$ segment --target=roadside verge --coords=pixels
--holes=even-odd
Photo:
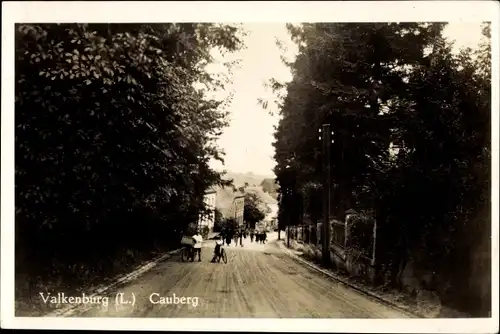
[[[179,253],[182,248],[180,248],[168,252],[164,254],[146,262],[141,265],[136,269],[129,273],[115,277],[110,284],[103,285],[95,289],[91,289],[94,291],[88,296],[90,298],[95,296],[102,295],[102,293],[107,291],[117,286],[125,284],[134,280],[138,278],[145,273],[150,270],[161,262],[169,258],[173,255]],[[70,305],[51,312],[43,316],[45,317],[61,317],[70,316],[77,311],[81,305]],[[203,242],[205,245],[209,240]]]
[[[282,249],[285,253],[295,260],[312,268],[328,277],[337,281],[343,284],[348,287],[353,289],[385,305],[405,314],[406,315],[412,318],[426,318],[426,317],[415,312],[408,307],[400,304],[397,304],[380,295],[370,291],[356,284],[354,284],[333,273],[331,270],[325,269],[311,262],[304,259],[296,254],[291,250],[286,247],[283,240],[279,240],[275,243],[277,243],[278,247]]]

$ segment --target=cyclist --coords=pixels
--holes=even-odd
[[[224,242],[222,237],[221,237],[215,240],[215,242],[216,244],[214,250],[214,254],[212,259],[211,262],[216,262],[217,258],[219,258],[221,255],[222,246]]]

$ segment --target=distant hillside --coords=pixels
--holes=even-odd
[[[274,198],[269,194],[263,191],[264,190],[260,187],[249,187],[244,190],[249,193],[253,193],[257,195],[265,204],[276,204],[277,202],[275,198]]]
[[[233,182],[236,187],[244,186],[246,182],[250,186],[260,186],[262,182],[266,179],[274,179],[273,176],[265,175],[260,175],[254,174],[250,172],[246,173],[237,173],[228,171],[226,175],[224,177],[225,180],[233,179]]]

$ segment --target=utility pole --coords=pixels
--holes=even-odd
[[[287,207],[288,209],[286,214],[287,230],[287,247],[290,248],[290,228],[291,218],[290,220],[291,214],[290,212],[291,208],[291,192],[289,187],[287,187],[286,191],[287,197],[286,204],[287,202]]]
[[[282,219],[284,215],[286,226],[287,248],[291,247],[290,246],[290,233],[291,213],[290,213],[292,205],[291,200],[292,191],[291,182],[291,174],[290,165],[285,165],[284,177],[283,192],[280,200],[283,204]]]
[[[330,156],[331,151],[330,149],[332,141],[331,140],[330,124],[323,124],[320,130],[320,138],[322,141],[323,174],[323,237],[323,261],[325,265],[330,264],[330,235],[329,226],[330,214],[331,180],[330,165],[331,161]]]
[[[281,240],[280,235],[281,229],[281,225],[282,227],[281,221],[283,218],[283,214],[282,201],[283,195],[281,192],[280,196],[278,209],[278,213],[277,217],[278,217],[277,221],[278,233],[278,240]]]

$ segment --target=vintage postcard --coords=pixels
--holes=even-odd
[[[1,325],[5,328],[247,331],[484,333],[498,331],[498,57],[499,5],[491,1],[319,2],[8,2],[2,4],[2,199]]]

